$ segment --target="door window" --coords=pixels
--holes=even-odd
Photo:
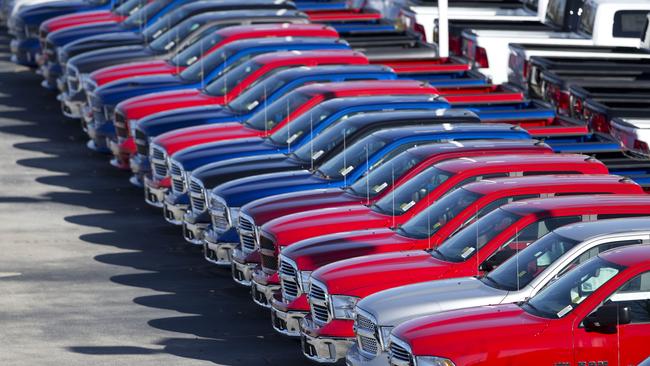
[[[637,276],[625,284],[610,297],[609,301],[619,304],[624,307],[629,307],[631,315],[631,323],[650,323],[650,272],[646,272]]]

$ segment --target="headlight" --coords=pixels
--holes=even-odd
[[[302,290],[302,292],[306,294],[309,293],[310,285],[311,272],[309,271],[299,271],[300,286]]]
[[[384,351],[388,351],[389,347],[390,337],[390,332],[395,328],[392,326],[380,326],[379,329],[379,334],[381,346]]]
[[[455,365],[451,360],[444,358],[437,357],[431,356],[417,356],[416,359],[416,364],[419,366],[455,366]]]
[[[355,319],[356,313],[354,310],[357,302],[360,301],[358,297],[335,295],[331,295],[332,310],[334,318],[341,319]]]
[[[229,210],[229,220],[231,227],[233,227],[237,225],[239,219],[240,207],[230,207]]]

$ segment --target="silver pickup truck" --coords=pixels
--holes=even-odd
[[[650,245],[650,218],[630,218],[577,223],[557,229],[538,240],[484,277],[470,277],[428,282],[400,287],[380,292],[361,300],[356,307],[357,318],[355,324],[357,343],[349,352],[347,358],[348,365],[358,366],[363,365],[389,365],[387,348],[390,331],[396,326],[408,320],[442,311],[477,306],[521,302],[531,297],[547,285],[577,265],[586,261],[604,251],[627,245]],[[372,343],[382,347],[369,348]]]

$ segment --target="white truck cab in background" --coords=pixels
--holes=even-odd
[[[476,0],[458,1],[450,0],[448,10],[448,20],[471,20],[478,21],[485,20],[489,21],[538,22],[543,20],[549,0]],[[439,15],[437,0],[395,0],[403,3],[398,20],[404,27],[422,35],[427,42],[435,44],[434,31]],[[383,0],[374,0],[375,3]]]
[[[493,83],[505,83],[508,78],[509,44],[514,43],[567,46],[607,46],[640,47],[640,37],[645,27],[647,15],[650,11],[650,0],[587,0],[583,6],[578,32],[527,31],[481,30],[474,30],[468,29],[463,32],[463,56],[469,59],[472,63],[473,67],[491,79]],[[546,23],[562,23],[559,17],[564,16],[564,5],[567,0],[550,0],[546,17]]]

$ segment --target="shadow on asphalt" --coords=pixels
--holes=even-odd
[[[94,259],[101,263],[138,270],[137,273],[115,276],[110,281],[120,285],[152,290],[160,294],[137,297],[132,300],[140,306],[167,310],[178,315],[156,319],[143,319],[151,328],[184,334],[162,339],[159,343],[163,350],[127,345],[99,347],[72,346],[69,351],[90,355],[123,355],[167,353],[181,357],[208,361],[226,365],[280,365],[287,366],[305,364],[296,342],[278,336],[271,330],[269,313],[253,304],[247,290],[239,287],[232,281],[229,270],[215,268],[203,260],[201,251],[184,243],[179,229],[166,223],[158,210],[149,207],[144,203],[141,190],[130,185],[127,174],[111,167],[106,157],[88,150],[85,146],[86,139],[77,122],[63,119],[53,93],[40,87],[40,78],[29,71],[0,73],[4,85],[0,105],[12,107],[9,111],[0,113],[0,117],[18,119],[20,123],[0,128],[1,132],[31,137],[35,142],[16,144],[14,148],[43,153],[45,157],[18,160],[16,164],[44,171],[37,181],[58,189],[39,197],[3,197],[7,202],[29,202],[35,200],[46,200],[101,211],[97,213],[64,217],[67,222],[97,229],[95,233],[83,235],[79,238],[88,244],[117,248],[120,252],[98,255]],[[6,55],[6,49],[0,48],[0,53]],[[2,36],[0,45],[6,44]]]

